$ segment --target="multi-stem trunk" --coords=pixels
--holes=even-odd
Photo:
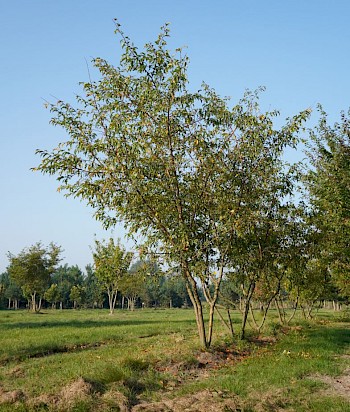
[[[206,300],[209,305],[209,314],[208,331],[207,346],[210,346],[211,344],[213,334],[214,314],[216,305],[218,300],[221,281],[223,276],[223,268],[224,270],[223,262],[221,262],[219,270],[219,274],[217,278],[212,278],[211,286],[215,289],[211,292],[206,279],[206,281],[202,282],[202,286],[204,294]]]
[[[36,312],[37,308],[36,303],[36,292],[33,292],[31,296],[31,308],[32,312]]]
[[[208,344],[206,336],[206,331],[203,312],[203,308],[198,291],[198,287],[196,282],[187,268],[185,267],[186,284],[186,288],[194,309],[200,342],[203,347],[206,348],[208,347]]]
[[[255,290],[255,281],[251,281],[249,285],[248,290],[245,297],[244,298],[244,306],[242,322],[241,327],[240,338],[242,341],[245,337],[245,333],[248,315],[249,313],[250,304],[253,294]]]
[[[110,314],[111,316],[114,312],[115,304],[116,304],[117,294],[117,290],[116,290],[112,288],[107,288],[107,292],[109,303]]]
[[[276,289],[265,304],[265,307],[260,301],[260,312],[261,310],[263,316],[260,325],[257,324],[254,314],[254,310],[252,306],[252,304],[250,304],[250,310],[253,322],[259,334],[264,325],[266,320],[268,311],[272,302],[280,292],[280,281],[279,279],[278,285]]]
[[[214,285],[214,291],[213,295],[211,295],[208,288],[204,282],[202,282],[203,290],[206,299],[209,305],[209,312],[208,329],[206,329],[204,318],[203,309],[203,305],[199,295],[197,283],[188,269],[188,267],[184,264],[186,279],[186,285],[187,291],[194,308],[196,319],[197,327],[201,345],[205,348],[209,348],[211,344],[213,332],[214,314],[215,309],[218,298],[220,285],[223,273],[223,264],[221,268],[220,267],[219,277]]]
[[[299,295],[298,295],[294,304],[293,312],[292,313],[287,322],[287,325],[291,322],[295,315],[298,307],[299,299]]]

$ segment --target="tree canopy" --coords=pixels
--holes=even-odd
[[[50,281],[50,277],[53,273],[60,259],[61,249],[60,247],[52,243],[48,247],[44,247],[40,242],[30,247],[23,249],[17,256],[9,254],[10,263],[8,267],[8,272],[12,280],[14,280],[16,284],[22,288],[24,295],[31,298],[31,309],[34,311],[39,311],[41,299],[49,285]],[[39,296],[40,300],[38,305],[36,297]]]
[[[107,291],[109,302],[110,314],[113,314],[116,302],[118,290],[123,279],[127,274],[133,256],[133,252],[127,252],[120,242],[115,243],[112,237],[110,238],[107,244],[106,242],[95,241],[95,248],[93,255],[96,276],[103,288]]]
[[[190,90],[187,76],[188,58],[180,48],[172,52],[167,48],[168,26],[163,27],[157,39],[139,50],[117,25],[116,33],[120,35],[123,53],[117,67],[100,58],[93,59],[93,64],[100,71],[101,80],[82,83],[83,95],[77,97],[77,106],[60,101],[50,104],[53,125],[63,127],[69,138],[52,151],[38,150],[42,162],[36,169],[56,176],[60,184],[59,188],[68,195],[83,199],[95,209],[95,215],[107,228],[122,220],[131,234],[141,235],[149,249],[162,255],[167,264],[178,268],[186,281],[187,290],[194,307],[200,339],[204,346],[210,346],[213,316],[221,280],[226,266],[236,266],[235,243],[240,242],[256,242],[256,232],[260,230],[260,222],[275,219],[268,214],[280,206],[293,189],[293,172],[282,159],[284,149],[297,143],[299,130],[311,111],[307,110],[289,119],[279,130],[273,126],[278,111],[261,112],[258,104],[259,92],[246,94],[236,105],[230,108],[228,99],[222,98],[206,84],[194,92]],[[206,331],[198,288],[200,282],[210,307],[209,327]]]
[[[307,187],[313,214],[313,223],[319,232],[318,240],[320,258],[329,268],[330,274],[344,296],[350,296],[350,166],[350,112],[341,114],[340,122],[336,122],[333,126],[329,125],[326,114],[320,105],[319,109],[321,116],[317,127],[309,132],[312,146],[309,155],[312,166],[307,175]]]

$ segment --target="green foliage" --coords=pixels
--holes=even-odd
[[[55,271],[51,277],[52,284],[57,284],[58,288],[59,300],[61,308],[66,307],[70,307],[70,293],[73,286],[79,286],[83,285],[84,281],[84,277],[82,272],[80,268],[76,265],[70,266],[67,264],[58,267]]]
[[[59,301],[61,297],[61,294],[59,288],[57,284],[51,284],[50,288],[47,290],[46,291],[44,295],[44,299],[49,302],[52,303],[52,306],[55,307],[57,301]]]
[[[120,284],[122,280],[127,274],[133,255],[131,252],[127,252],[120,242],[115,243],[112,237],[107,243],[96,240],[95,243],[95,249],[93,253],[93,256],[95,268],[95,273],[98,280],[107,292],[109,300],[110,313],[113,313],[116,301],[118,289],[120,288]]]
[[[237,265],[233,246],[238,238],[247,244],[263,220],[273,219],[274,203],[292,192],[291,177],[293,170],[287,170],[281,159],[285,147],[296,145],[299,130],[311,111],[307,110],[290,119],[279,131],[274,128],[273,122],[277,115],[276,111],[261,113],[258,104],[259,92],[246,94],[233,108],[229,108],[227,99],[222,98],[205,83],[197,93],[189,91],[187,75],[188,58],[179,48],[173,53],[167,49],[168,26],[163,27],[156,41],[145,45],[141,52],[121,30],[118,24],[116,32],[120,35],[123,52],[118,66],[114,66],[99,57],[92,61],[101,74],[100,81],[83,83],[84,95],[77,97],[77,107],[61,101],[50,105],[53,125],[62,127],[68,134],[69,138],[52,151],[38,150],[42,163],[35,169],[56,176],[60,184],[59,189],[65,191],[67,195],[82,198],[95,209],[95,216],[108,228],[122,219],[131,234],[141,235],[152,252],[161,253],[166,263],[179,269],[186,282],[186,287],[195,310],[200,338],[204,346],[210,345],[211,325],[206,338],[202,305],[196,280],[199,279],[208,302],[214,308],[224,269],[228,264]],[[213,292],[207,287],[208,283],[215,284]]]
[[[84,283],[86,290],[86,302],[89,307],[93,308],[98,307],[102,308],[104,299],[103,292],[103,288],[97,277],[92,265],[87,265],[85,269],[86,269],[86,277]]]
[[[150,262],[144,261],[138,261],[132,265],[130,269],[122,278],[120,282],[120,290],[123,296],[127,298],[128,304],[128,309],[134,310],[137,298],[142,297],[145,293],[145,289],[147,278],[151,277],[156,275],[157,269],[156,265],[152,265]]]
[[[10,277],[8,272],[3,272],[5,273],[0,274],[0,308],[6,307],[10,308],[12,307],[16,309],[19,305],[19,301],[23,298],[23,294],[21,289]],[[8,304],[6,306],[5,300],[8,300]]]
[[[311,204],[313,208],[313,219],[311,223],[317,227],[319,235],[318,241],[320,258],[329,269],[331,277],[344,296],[350,296],[350,254],[349,250],[350,236],[350,135],[350,112],[341,114],[340,122],[330,126],[327,121],[327,116],[320,105],[319,110],[321,115],[318,126],[309,132],[313,143],[309,155],[312,167],[307,176],[307,187],[309,191]]]
[[[73,286],[70,292],[70,300],[73,301],[73,305],[74,309],[75,309],[85,303],[86,293],[85,287],[79,285],[77,286]]]
[[[22,250],[17,256],[9,254],[10,263],[8,267],[8,272],[11,278],[18,286],[22,288],[24,295],[31,298],[31,306],[33,311],[40,310],[40,306],[37,305],[36,298],[37,294],[42,297],[50,282],[51,276],[55,269],[60,259],[61,248],[52,243],[46,248],[39,243]]]

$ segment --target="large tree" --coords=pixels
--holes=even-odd
[[[27,296],[31,303],[31,310],[35,312],[40,311],[41,305],[41,300],[46,290],[49,286],[52,274],[53,274],[60,259],[61,249],[60,247],[52,243],[48,247],[44,247],[40,242],[30,247],[23,249],[18,255],[8,254],[10,262],[7,270],[11,278],[17,285],[21,287],[25,296]],[[39,302],[36,300],[39,296]]]
[[[84,95],[78,97],[78,107],[59,101],[49,106],[53,114],[52,124],[63,127],[70,138],[52,151],[38,150],[42,160],[37,170],[57,176],[61,189],[69,195],[82,198],[96,210],[95,215],[107,228],[122,220],[131,234],[139,234],[153,252],[161,253],[168,265],[174,266],[184,277],[188,293],[194,308],[200,339],[203,346],[209,346],[212,338],[213,316],[221,280],[229,259],[232,240],[241,224],[250,199],[258,196],[264,189],[264,183],[268,174],[281,172],[267,165],[278,158],[286,145],[295,143],[295,137],[301,123],[309,113],[304,112],[292,119],[279,131],[274,129],[273,120],[277,112],[261,114],[256,103],[257,96],[248,95],[230,110],[226,99],[221,98],[204,83],[198,92],[191,92],[188,87],[187,71],[188,59],[181,49],[171,52],[167,49],[168,26],[164,27],[154,43],[147,43],[141,51],[126,37],[117,25],[116,32],[120,35],[123,52],[117,68],[101,58],[92,60],[101,75],[101,80],[83,83]],[[210,307],[209,325],[206,329],[199,289],[200,283],[205,290],[205,295]],[[259,192],[250,193],[245,190],[254,179]],[[251,219],[253,212],[246,215]]]

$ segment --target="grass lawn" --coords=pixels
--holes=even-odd
[[[118,311],[111,317],[106,310],[83,310],[45,311],[41,314],[33,314],[23,311],[0,311],[0,411],[40,411],[63,410],[88,411],[147,410],[158,411],[179,410],[181,401],[207,405],[207,409],[216,402],[218,406],[215,410],[238,411],[350,411],[349,393],[346,397],[346,387],[349,383],[350,349],[350,319],[328,311],[320,311],[316,320],[310,324],[299,320],[290,328],[279,328],[272,310],[270,322],[262,336],[256,337],[252,331],[248,331],[248,342],[231,341],[217,319],[213,348],[205,353],[199,346],[193,312],[189,309],[145,310],[132,312]],[[165,400],[177,399],[171,406],[160,403]],[[201,393],[202,400],[190,397]],[[239,323],[238,316],[233,322]]]

